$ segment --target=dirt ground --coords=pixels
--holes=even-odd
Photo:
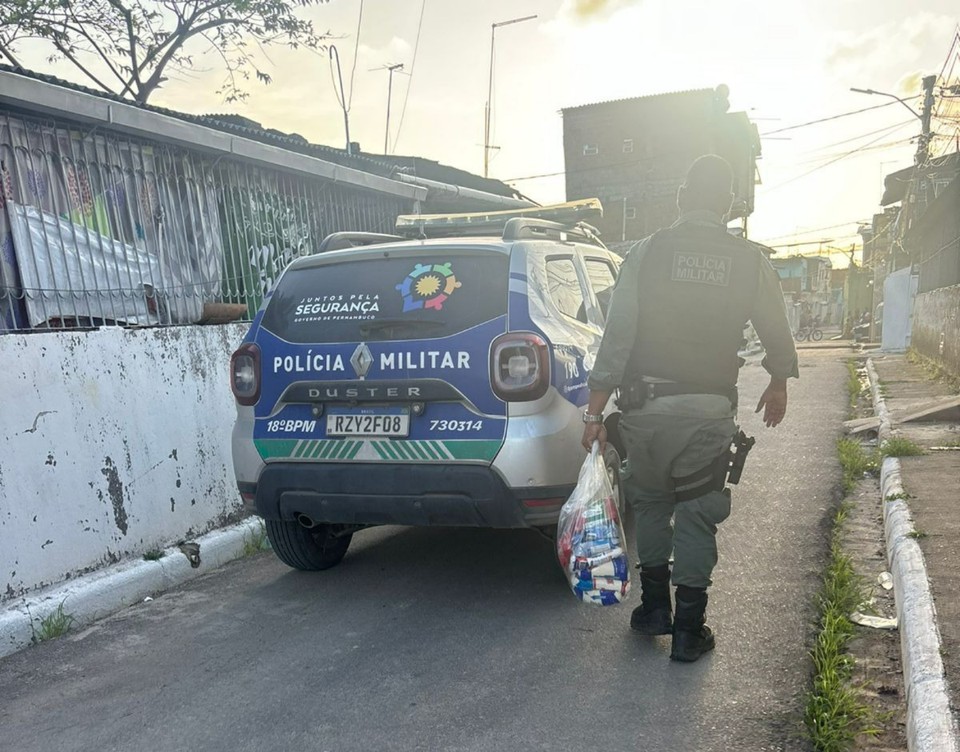
[[[880,629],[858,626],[856,635],[850,644],[850,652],[855,660],[854,681],[861,689],[864,699],[875,711],[877,734],[861,735],[855,745],[856,752],[903,752],[907,750],[906,727],[906,706],[901,661],[900,635],[897,629]],[[878,579],[887,569],[879,479],[865,476],[848,498],[851,506],[844,528],[844,547],[873,602],[864,608],[863,612],[888,617],[896,616],[894,592],[881,586]],[[851,417],[870,417],[873,412],[868,390],[864,390],[856,407],[851,412]]]
[[[864,698],[876,714],[878,734],[874,735],[860,735],[854,749],[864,752],[902,752],[907,750],[906,732],[906,705],[900,656],[900,635],[897,629],[877,629],[858,626],[856,635],[849,645],[850,654],[855,658],[854,683],[860,687]],[[844,547],[873,602],[863,608],[863,612],[886,617],[895,616],[896,610],[893,591],[882,588],[877,579],[887,569],[883,532],[879,481],[875,477],[862,480],[848,498],[851,506],[844,528]]]

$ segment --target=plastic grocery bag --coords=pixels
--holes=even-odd
[[[602,606],[618,604],[626,598],[630,589],[629,562],[624,546],[625,540],[616,497],[599,450],[599,442],[594,442],[592,450],[581,468],[577,486],[561,510],[557,530],[557,549],[558,557],[574,593],[581,601]]]

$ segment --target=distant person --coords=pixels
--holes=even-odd
[[[619,426],[628,457],[623,489],[635,512],[642,598],[631,616],[631,628],[644,635],[672,634],[671,659],[691,663],[715,646],[715,638],[704,622],[711,576],[717,560],[716,528],[731,512],[731,495],[726,486],[728,451],[736,434],[738,352],[745,323],[751,321],[767,353],[762,363],[771,379],[757,406],[769,428],[783,421],[787,404],[787,378],[799,376],[797,358],[778,275],[755,244],[728,234],[724,220],[733,200],[731,167],[723,158],[710,155],[695,160],[678,195],[679,221],[634,245],[626,258],[613,293],[604,336],[589,379],[590,397],[584,416],[583,446],[589,451],[594,441],[606,442],[603,412],[614,389],[619,388],[622,414]],[[670,609],[671,551],[675,557],[671,579],[676,589],[676,609]]]

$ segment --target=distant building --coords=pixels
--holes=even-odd
[[[606,243],[639,239],[676,221],[676,194],[692,161],[709,152],[725,157],[734,168],[736,197],[731,219],[746,218],[753,212],[756,163],[761,151],[757,129],[744,112],[728,113],[727,87],[722,85],[716,88],[653,95],[572,107],[563,109],[565,167],[567,200],[598,197],[604,206],[604,217],[598,226]]]
[[[836,323],[837,312],[835,295],[833,291],[832,263],[828,258],[798,255],[785,258],[771,258],[770,262],[779,275],[792,326],[797,327],[801,314],[819,316],[822,323]]]

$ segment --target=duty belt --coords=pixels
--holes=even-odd
[[[733,406],[737,407],[738,395],[736,387],[714,387],[686,382],[650,382],[639,380],[630,384],[620,387],[620,394],[616,402],[622,411],[641,408],[646,401],[661,397],[691,394],[713,394],[728,398]]]

